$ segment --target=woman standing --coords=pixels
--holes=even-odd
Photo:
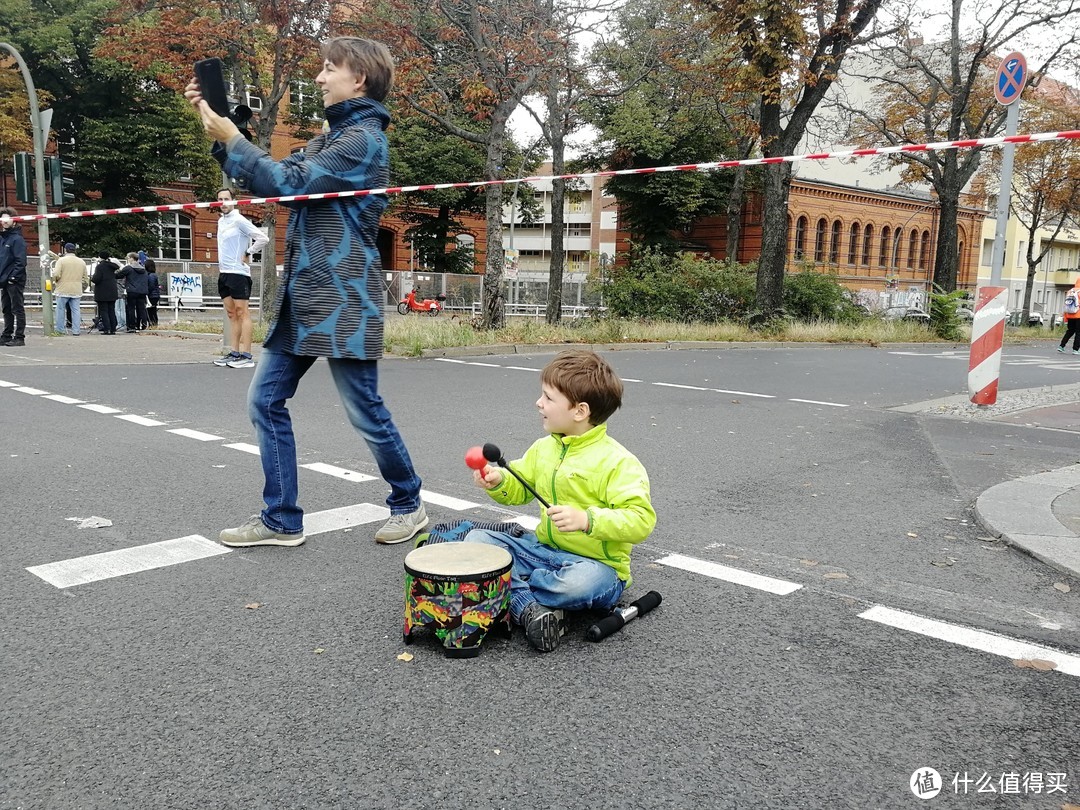
[[[94,299],[97,305],[100,325],[99,330],[101,334],[115,335],[117,326],[116,303],[118,296],[118,287],[115,273],[120,269],[118,265],[110,259],[107,251],[103,251],[100,255],[91,280],[94,292]]]

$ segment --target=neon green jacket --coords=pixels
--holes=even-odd
[[[589,516],[589,530],[582,532],[561,533],[555,528],[543,507],[536,534],[541,543],[605,563],[615,569],[620,579],[630,584],[630,554],[632,546],[647,539],[655,526],[656,515],[650,501],[650,487],[647,473],[638,459],[618,442],[607,436],[604,422],[580,436],[549,435],[537,440],[521,458],[509,465],[552,505],[571,505],[585,510]],[[526,504],[534,498],[509,472],[502,470],[503,484],[487,493],[496,501],[505,505]]]

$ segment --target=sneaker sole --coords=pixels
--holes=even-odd
[[[541,652],[551,652],[557,648],[561,639],[560,624],[557,614],[550,612],[542,615],[537,619],[529,623],[526,629],[526,635],[531,645]]]
[[[385,539],[376,535],[375,539],[378,544],[387,545],[392,545],[406,542],[414,537],[429,524],[430,520],[429,518],[425,518],[424,522],[416,526],[410,535],[399,538]]]
[[[241,548],[245,547],[266,546],[276,546],[295,547],[304,544],[306,538],[302,535],[297,538],[279,538],[275,537],[249,541],[231,540],[219,536],[219,540],[223,545]]]

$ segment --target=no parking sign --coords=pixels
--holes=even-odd
[[[995,97],[1000,104],[1008,106],[1020,98],[1027,78],[1027,66],[1025,57],[1019,52],[1012,52],[1003,59],[999,65],[994,85]]]

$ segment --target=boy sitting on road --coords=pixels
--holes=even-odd
[[[647,474],[639,459],[606,434],[606,420],[620,407],[624,386],[607,362],[591,351],[572,350],[559,353],[541,372],[542,393],[536,404],[547,436],[536,441],[522,457],[509,465],[552,506],[542,511],[538,529],[518,538],[508,533],[474,529],[462,539],[504,547],[513,556],[510,615],[514,622],[524,627],[529,642],[542,653],[556,649],[562,632],[560,625],[563,610],[612,609],[631,580],[630,553],[633,545],[647,539],[656,523]],[[516,478],[495,466],[473,471],[474,481],[496,501],[505,505],[528,503],[533,497]]]

